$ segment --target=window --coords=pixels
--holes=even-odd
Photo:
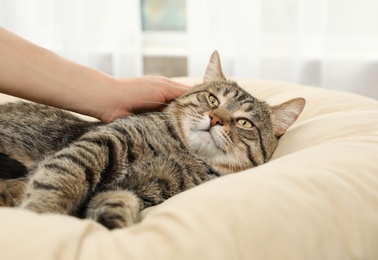
[[[186,0],[141,0],[141,15],[143,34],[143,58],[144,64],[143,73],[146,75],[163,75],[168,77],[181,76],[187,75],[187,62],[185,49],[186,25]]]
[[[141,0],[142,20],[142,25],[143,31],[186,31],[186,15],[185,0],[158,0],[160,1],[152,0]]]

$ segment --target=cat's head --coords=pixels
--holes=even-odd
[[[186,94],[172,102],[166,111],[173,115],[175,130],[187,148],[222,174],[240,171],[265,163],[270,159],[278,143],[278,139],[284,134],[288,127],[292,125],[304,108],[305,102],[304,98],[296,98],[275,106],[271,106],[266,103],[255,98],[232,81],[226,80],[221,69],[219,54],[215,51],[212,55],[205,74],[203,83],[193,87]]]

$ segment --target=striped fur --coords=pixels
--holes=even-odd
[[[138,221],[140,211],[145,208],[159,204],[178,193],[220,176],[254,167],[267,162],[271,157],[276,147],[283,128],[287,128],[296,119],[304,105],[303,99],[296,99],[274,107],[253,97],[234,82],[224,79],[220,66],[218,53],[214,53],[207,72],[204,83],[194,87],[181,97],[172,102],[163,112],[154,112],[121,118],[111,123],[88,122],[78,118],[67,112],[36,104],[22,102],[0,105],[0,160],[7,160],[0,167],[0,206],[15,206],[41,213],[45,212],[66,214],[93,219],[111,229],[128,226]],[[8,168],[26,170],[27,174],[14,170],[14,178],[10,178]],[[218,73],[213,76],[214,67],[218,67]]]

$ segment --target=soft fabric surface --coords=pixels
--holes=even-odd
[[[141,223],[129,228],[109,231],[95,222],[57,215],[41,215],[17,209],[0,208],[0,259],[62,259],[113,259],[273,259],[303,260],[316,259],[378,259],[378,101],[351,94],[283,83],[238,78],[237,82],[255,96],[274,104],[299,96],[306,98],[307,104],[298,120],[281,139],[273,158],[269,163],[254,169],[220,178],[183,193],[150,210],[145,211],[145,217]],[[181,78],[188,83],[200,82],[198,79]]]

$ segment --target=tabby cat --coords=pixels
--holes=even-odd
[[[0,105],[0,205],[5,206],[14,206],[40,213],[45,212],[67,214],[95,220],[110,229],[128,226],[138,221],[141,210],[161,203],[172,196],[209,180],[231,173],[240,171],[266,163],[271,158],[279,139],[300,114],[305,104],[304,98],[297,98],[275,106],[271,106],[253,97],[234,82],[225,79],[222,72],[219,55],[216,51],[212,55],[205,74],[203,83],[193,87],[185,94],[168,105],[163,112],[153,112],[124,117],[108,124],[85,121],[65,111],[37,104],[21,102]]]

